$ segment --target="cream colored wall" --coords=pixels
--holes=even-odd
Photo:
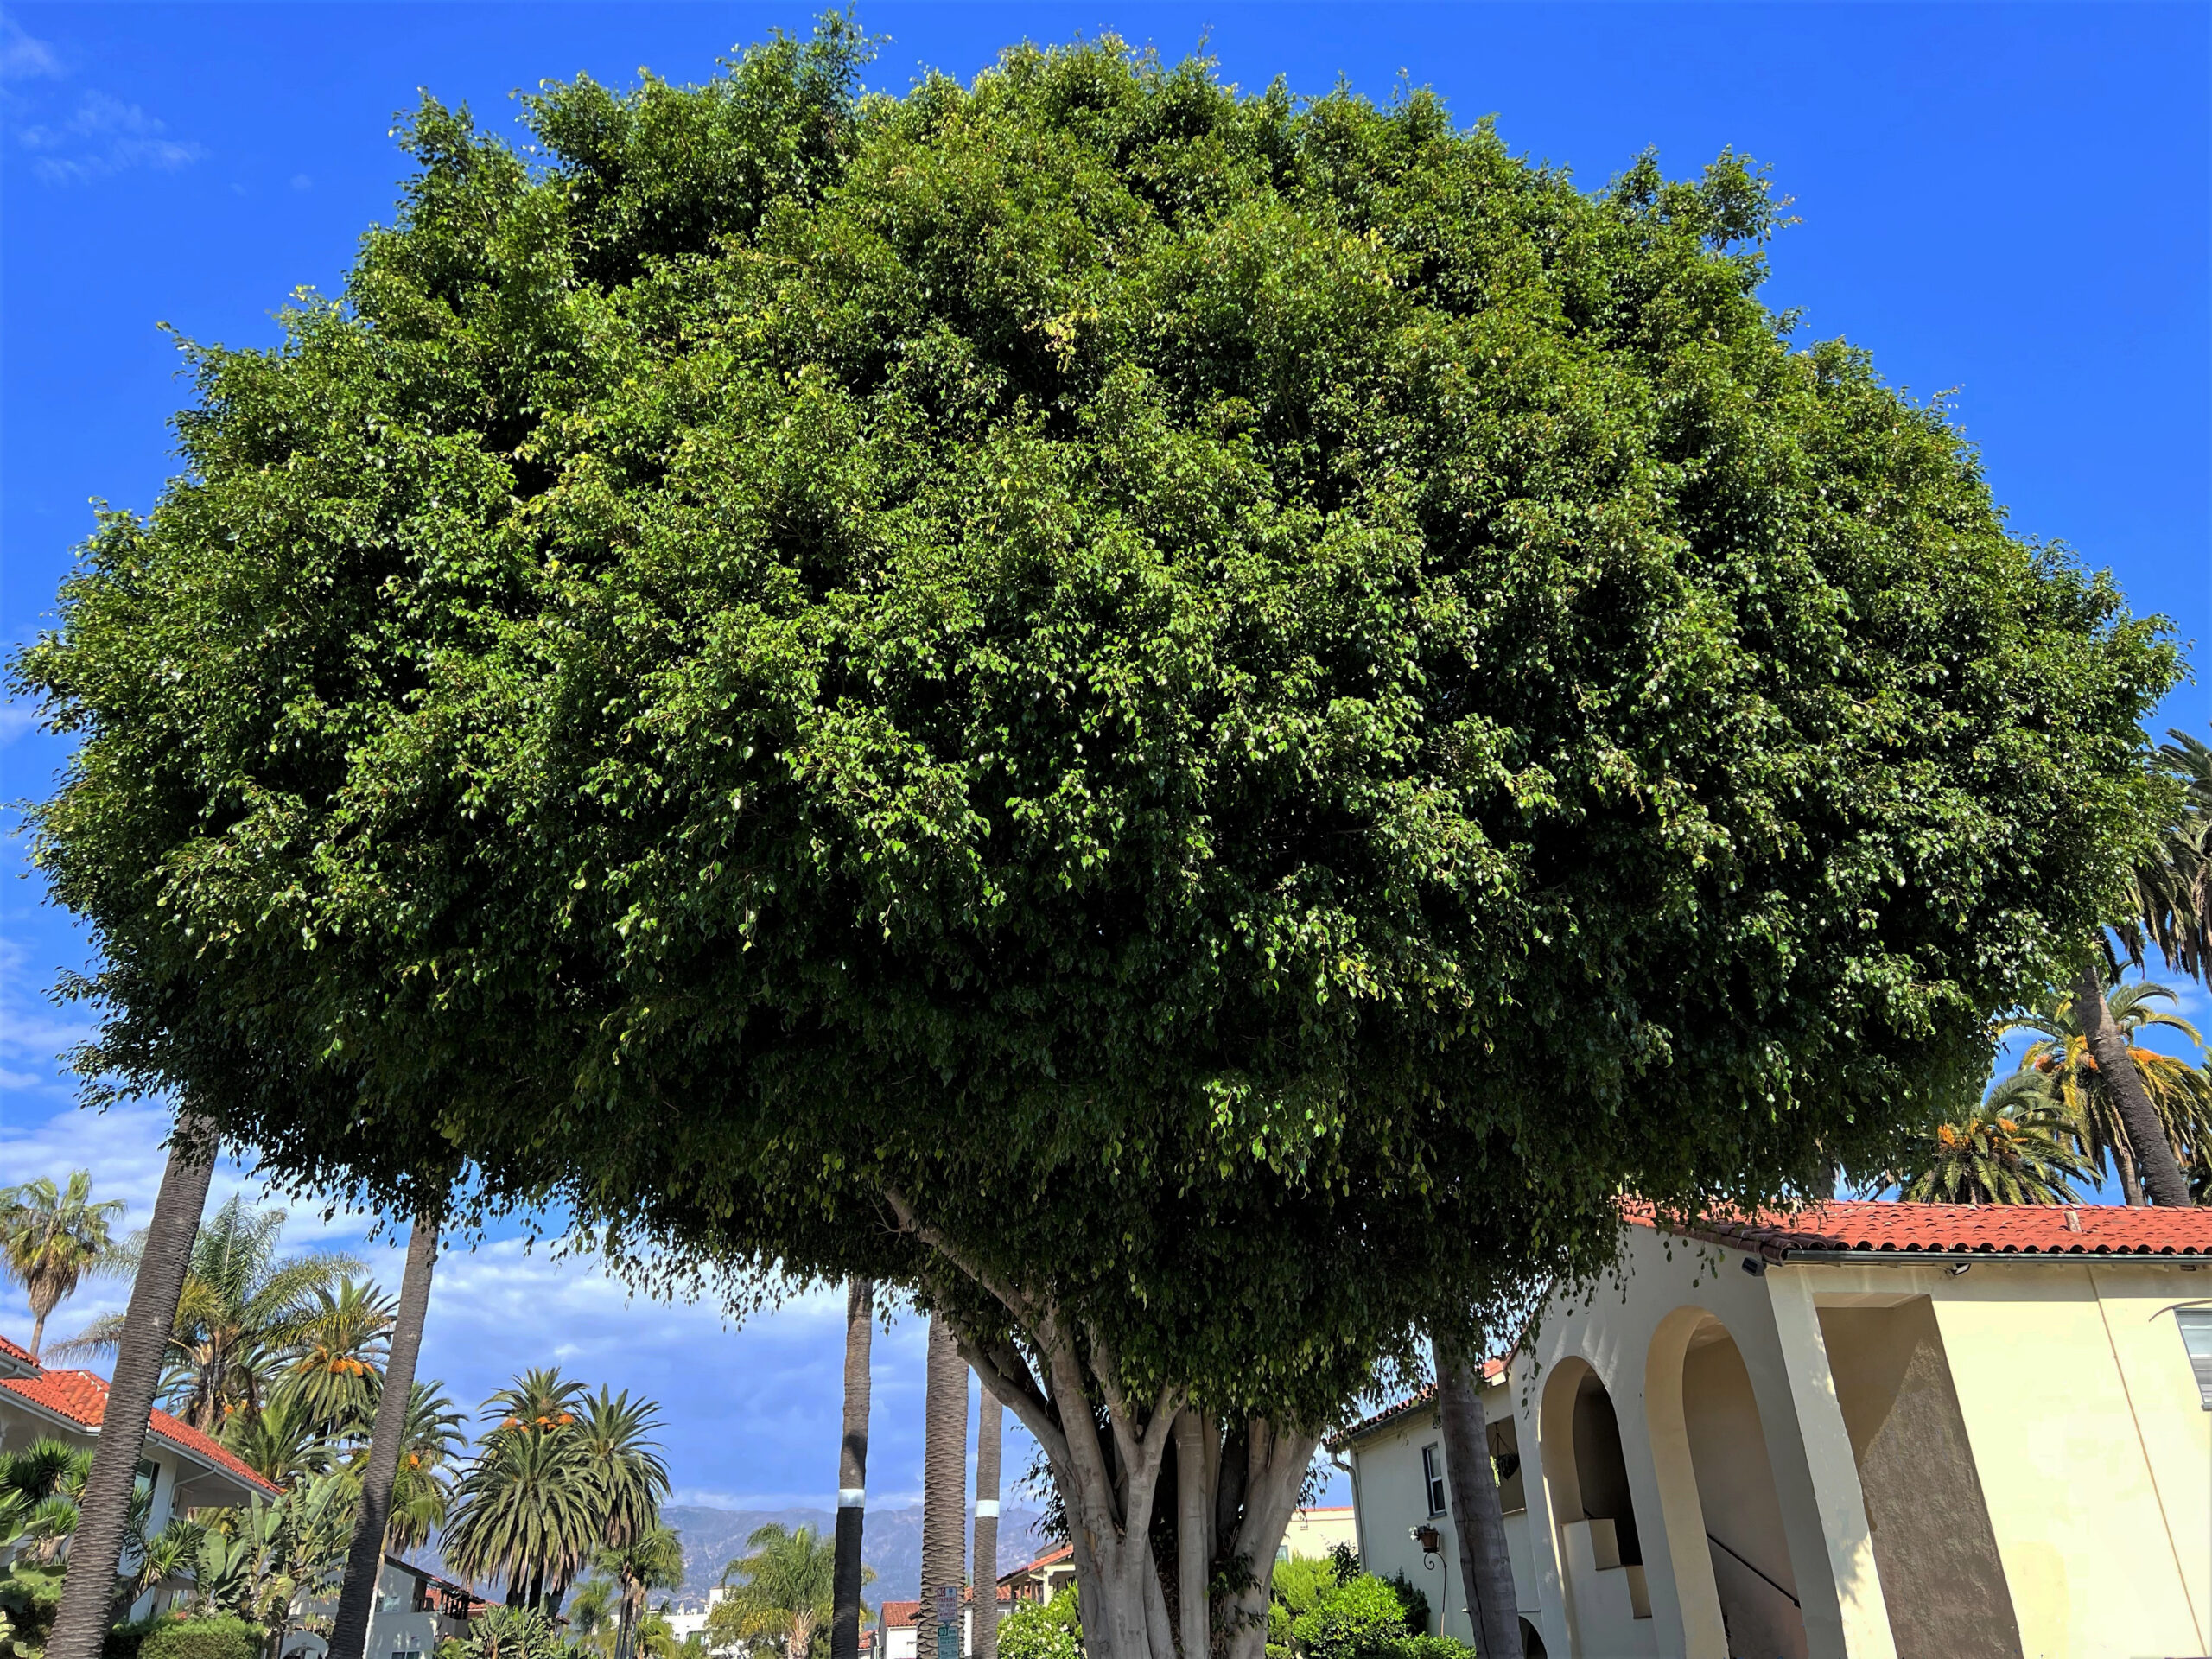
[[[1427,1404],[1347,1447],[1344,1455],[1354,1475],[1358,1548],[1365,1569],[1386,1578],[1400,1573],[1427,1595],[1439,1632],[1472,1644],[1473,1632],[1459,1569],[1456,1533],[1450,1515],[1429,1516],[1421,1453],[1424,1446],[1443,1444],[1436,1408]],[[1538,1563],[1525,1517],[1518,1509],[1505,1515],[1505,1529],[1521,1610],[1539,1626]],[[1486,1418],[1492,1422],[1513,1418],[1515,1400],[1503,1380],[1486,1384],[1481,1395]],[[1432,1564],[1409,1535],[1411,1528],[1436,1526],[1442,1548]],[[1550,1652],[1564,1655],[1565,1648],[1552,1644]]]
[[[1643,1560],[1654,1651],[1682,1659],[1728,1659],[1684,1417],[1682,1366],[1688,1338],[1705,1319],[1718,1319],[1739,1351],[1764,1429],[1790,1575],[1801,1599],[1809,1659],[1894,1659],[1865,1537],[1863,1510],[1841,1415],[1828,1389],[1812,1307],[1777,1305],[1788,1268],[1756,1277],[1743,1271],[1741,1254],[1630,1228],[1618,1277],[1601,1281],[1586,1301],[1551,1304],[1537,1330],[1533,1353],[1516,1362],[1519,1428],[1525,1457],[1535,1445],[1547,1386],[1583,1361],[1604,1381],[1619,1421]],[[1544,1637],[1554,1654],[1598,1649],[1569,1648],[1569,1595],[1559,1570],[1560,1527],[1577,1517],[1554,1514],[1549,1480],[1529,1484],[1530,1541],[1560,1588],[1546,1597]],[[1843,1528],[1833,1548],[1825,1520],[1858,1510],[1858,1539]],[[1808,1413],[1815,1421],[1809,1440],[1802,1428]]]
[[[2012,1594],[2024,1654],[2033,1659],[2206,1651],[2207,1527],[2212,1523],[2212,1444],[2169,1307],[2196,1288],[2200,1277],[2168,1268],[1986,1265],[1930,1293]]]
[[[1292,1557],[1327,1557],[1339,1543],[1357,1550],[1358,1547],[1354,1508],[1349,1505],[1316,1508],[1295,1511],[1287,1529],[1283,1542]]]

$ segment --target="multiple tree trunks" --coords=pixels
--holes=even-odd
[[[1450,1497],[1463,1583],[1481,1659],[1522,1659],[1517,1602],[1504,1530],[1502,1506],[1491,1460],[1478,1370],[1465,1357],[1439,1343],[1433,1351]]]
[[[412,1226],[358,1508],[329,1642],[329,1659],[364,1659],[376,1600],[390,1512],[441,1235],[438,1219],[418,1213]]]
[[[1273,1561],[1293,1514],[1319,1435],[1262,1418],[1220,1421],[1194,1408],[1181,1388],[1170,1385],[1148,1402],[1128,1397],[1115,1350],[1102,1332],[1065,1314],[1049,1293],[1008,1281],[976,1265],[967,1252],[918,1217],[900,1193],[886,1194],[903,1228],[1003,1308],[1027,1348],[946,1325],[986,1389],[1020,1418],[1044,1451],[1066,1514],[1082,1614],[1083,1640],[1091,1659],[1262,1659]],[[926,1457],[922,1617],[928,1619],[931,1575]],[[935,1332],[944,1318],[932,1318],[931,1388],[935,1399]]]
[[[965,1579],[965,1491],[969,1367],[962,1357],[951,1326],[942,1313],[932,1313],[930,1320],[926,1363],[925,1422],[920,1605],[918,1611],[918,1652],[923,1659],[961,1659],[959,1594]],[[943,1592],[951,1591],[950,1624],[946,1624]]]
[[[2158,1116],[2127,1053],[2127,1043],[2110,1016],[2098,963],[2092,955],[2081,969],[2073,991],[2082,1027],[2101,1077],[2111,1087],[2140,1182],[2155,1205],[2172,1207],[2190,1207],[2189,1187]]]
[[[216,1147],[207,1125],[188,1111],[179,1114],[118,1348],[104,1417],[69,1552],[73,1569],[65,1579],[62,1598],[45,1651],[49,1659],[99,1659],[115,1610],[116,1582],[135,1479],[168,1339],[210,1184]]]
[[[997,1537],[1000,1506],[1003,1407],[988,1388],[982,1389],[980,1397],[977,1438],[975,1512],[970,1574],[975,1592],[973,1651],[976,1659],[997,1659]]]
[[[870,1401],[870,1365],[874,1312],[874,1281],[857,1278],[849,1281],[843,1388],[843,1417],[839,1462],[839,1496],[836,1525],[830,1659],[858,1659],[862,1615],[864,1507]]]

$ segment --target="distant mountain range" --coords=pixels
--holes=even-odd
[[[702,1603],[728,1562],[746,1554],[745,1540],[757,1528],[773,1522],[792,1530],[804,1524],[825,1537],[834,1533],[835,1515],[828,1510],[734,1510],[694,1506],[663,1506],[662,1520],[681,1535],[685,1560],[684,1582],[677,1599]],[[878,1575],[865,1594],[871,1606],[883,1600],[912,1599],[918,1595],[922,1510],[918,1504],[901,1510],[868,1510],[861,1556]],[[999,1532],[998,1569],[1001,1573],[1030,1560],[1049,1547],[1038,1531],[1040,1516],[1033,1510],[1011,1507],[1002,1510]]]

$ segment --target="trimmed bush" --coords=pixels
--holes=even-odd
[[[269,1634],[260,1627],[232,1616],[161,1621],[143,1637],[136,1659],[259,1659]]]
[[[1475,1659],[1476,1649],[1456,1638],[1440,1635],[1420,1635],[1403,1637],[1396,1649],[1397,1659]]]
[[[1075,1592],[1069,1588],[1046,1603],[1025,1605],[1008,1613],[1000,1624],[998,1640],[999,1659],[1082,1659],[1079,1616]]]
[[[113,1625],[103,1640],[100,1659],[139,1659],[144,1639],[165,1623],[173,1624],[178,1622],[174,1616],[156,1613],[142,1619],[118,1623]]]
[[[1322,1598],[1313,1611],[1293,1622],[1292,1631],[1300,1649],[1312,1659],[1395,1659],[1395,1648],[1408,1638],[1407,1610],[1397,1590],[1389,1582],[1364,1573]]]

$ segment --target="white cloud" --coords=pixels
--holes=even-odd
[[[4,747],[26,732],[35,729],[38,722],[38,710],[32,706],[12,703],[0,706],[0,747]]]
[[[56,54],[49,44],[29,35],[12,18],[0,16],[0,79],[17,79],[60,77],[62,71]]]
[[[162,171],[174,171],[203,158],[207,152],[202,144],[167,137],[165,124],[137,105],[98,92],[86,92],[70,117],[57,126],[39,124],[20,130],[17,142],[36,156],[31,169],[41,181],[51,183],[82,182],[143,167]]]

